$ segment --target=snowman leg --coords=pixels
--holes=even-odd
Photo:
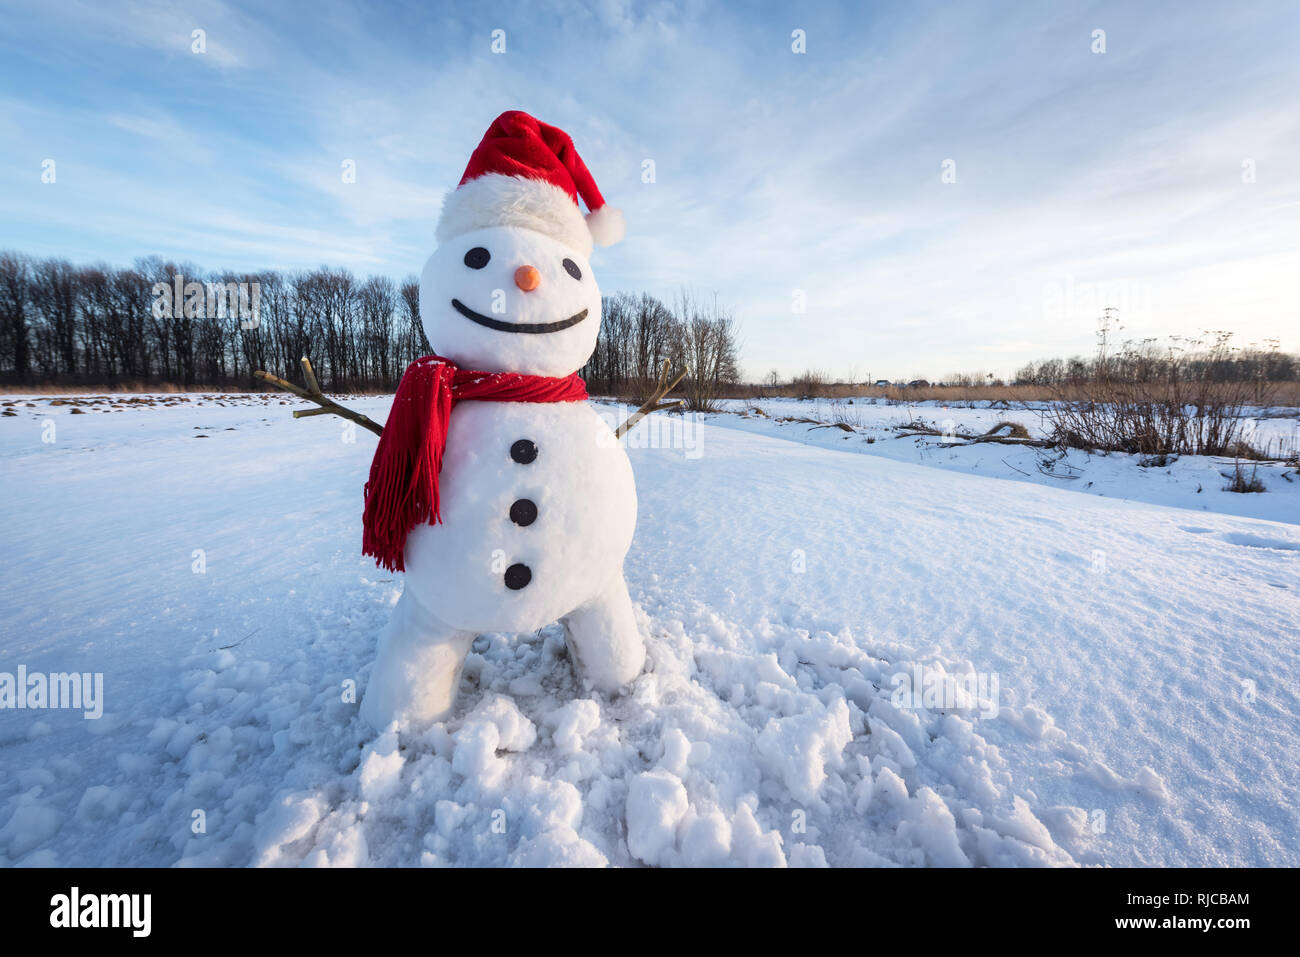
[[[590,681],[597,690],[610,694],[641,674],[645,659],[645,647],[637,628],[631,600],[621,570],[598,595],[565,618],[568,645],[580,675]]]
[[[380,640],[378,653],[361,706],[361,717],[374,729],[382,731],[394,720],[404,729],[416,730],[446,718],[454,703],[464,661],[475,634],[454,629],[438,621],[405,590]]]

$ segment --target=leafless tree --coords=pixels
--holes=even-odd
[[[676,313],[682,329],[679,339],[682,362],[691,370],[684,382],[687,408],[694,411],[712,411],[725,388],[738,381],[738,359],[734,319],[730,311],[721,307],[715,294],[708,303],[702,303],[689,291],[681,290],[676,303]]]
[[[709,408],[724,389],[738,379],[735,321],[714,297],[705,307],[688,291],[683,290],[672,308],[650,294],[619,293],[603,298],[602,322],[595,353],[582,371],[590,389],[641,402],[653,391],[665,359],[676,369],[687,365],[691,371],[682,386],[691,409]]]
[[[31,267],[27,257],[14,253],[2,253],[0,257],[0,348],[5,370],[17,381],[27,381],[30,374],[30,342],[28,325]]]

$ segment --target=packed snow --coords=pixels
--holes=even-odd
[[[206,395],[57,400],[15,396],[0,424],[2,514],[0,675],[103,674],[102,717],[72,707],[0,710],[0,865],[997,865],[1300,865],[1300,652],[1300,500],[1283,468],[1268,471],[1265,494],[1223,493],[1219,462],[1179,460],[1171,470],[1143,469],[1119,456],[1070,459],[1083,477],[1067,481],[1037,472],[1031,450],[999,446],[962,448],[888,435],[887,421],[816,430],[764,405],[765,416],[653,417],[628,442],[641,507],[625,571],[649,654],[647,670],[623,695],[596,694],[575,678],[560,625],[521,635],[483,634],[472,645],[453,717],[417,737],[369,730],[357,710],[401,581],[360,555],[361,494],[375,438],[335,418],[290,419],[293,399]],[[382,422],[389,397],[345,400]],[[959,416],[1015,417],[1000,411],[952,410]]]

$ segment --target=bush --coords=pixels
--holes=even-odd
[[[1251,473],[1247,476],[1238,460],[1235,465],[1233,474],[1225,474],[1225,478],[1229,478],[1229,484],[1225,486],[1223,490],[1239,493],[1263,493],[1267,489],[1257,475],[1257,465],[1252,465]]]
[[[1149,458],[1181,454],[1220,455],[1260,458],[1264,455],[1250,446],[1243,433],[1243,412],[1248,405],[1268,403],[1267,384],[1254,380],[1224,379],[1213,374],[1215,369],[1232,362],[1231,333],[1216,333],[1211,340],[1173,340],[1163,348],[1151,340],[1126,348],[1120,355],[1109,359],[1102,352],[1093,367],[1093,377],[1085,386],[1088,399],[1072,398],[1072,390],[1058,389],[1054,406],[1046,413],[1052,428],[1051,437],[1060,447],[1135,453]]]

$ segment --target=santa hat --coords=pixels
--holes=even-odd
[[[435,235],[440,243],[467,232],[494,226],[524,227],[546,234],[589,257],[594,243],[606,247],[623,239],[625,224],[621,210],[609,207],[567,133],[520,111],[506,111],[493,122],[471,157],[458,187],[446,197]],[[584,217],[578,204],[580,197],[589,211]]]

